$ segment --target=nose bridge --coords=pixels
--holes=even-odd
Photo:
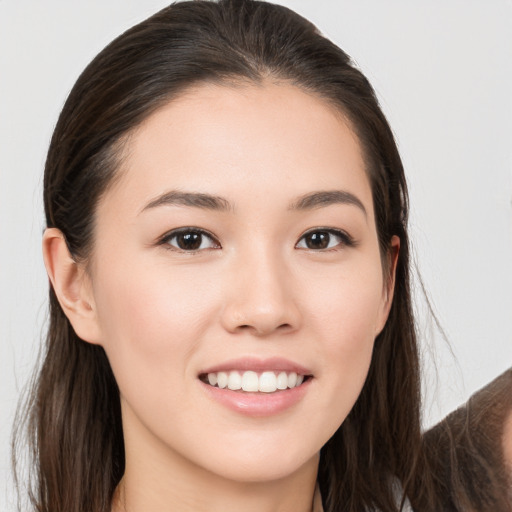
[[[250,330],[254,334],[261,336],[271,333],[278,329],[290,331],[298,326],[299,316],[293,294],[288,265],[283,255],[274,247],[264,244],[259,244],[239,253],[236,258],[235,270],[232,276],[228,298],[223,314],[225,326],[230,331]]]

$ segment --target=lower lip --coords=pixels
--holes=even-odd
[[[236,412],[247,416],[260,417],[275,415],[285,411],[298,403],[305,395],[313,379],[309,378],[303,383],[300,386],[285,390],[271,393],[257,393],[234,391],[225,388],[223,389],[209,385],[201,381],[199,381],[202,386],[211,398],[230,409]]]

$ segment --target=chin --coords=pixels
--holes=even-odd
[[[284,463],[275,460],[257,464],[245,461],[236,465],[234,464],[229,467],[225,465],[221,468],[216,468],[215,472],[219,476],[224,479],[240,483],[265,483],[279,481],[291,476],[302,470],[308,463],[317,465],[319,457],[315,456],[305,461],[287,461]]]
[[[280,443],[279,448],[256,446],[251,446],[241,450],[226,450],[220,458],[215,457],[216,460],[220,460],[220,464],[210,464],[208,460],[202,467],[225,479],[242,483],[262,483],[281,480],[303,470],[306,467],[317,467],[319,459],[319,450],[307,450],[304,445],[294,448],[292,443]]]

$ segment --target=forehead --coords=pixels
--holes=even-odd
[[[262,85],[221,85],[203,84],[190,89],[155,112],[130,134],[126,146],[127,150],[120,169],[120,178],[103,199],[119,199],[125,204],[141,206],[167,189],[190,190],[225,196],[236,195],[238,202],[243,191],[247,200],[260,198],[267,202],[273,197],[283,200],[315,190],[344,189],[358,194],[369,210],[372,210],[370,189],[359,142],[349,123],[342,114],[326,101],[290,84],[266,83]]]

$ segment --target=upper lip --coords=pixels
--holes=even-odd
[[[233,370],[261,372],[266,371],[275,371],[294,372],[301,375],[311,375],[311,371],[302,365],[284,358],[276,357],[261,359],[250,357],[242,357],[244,358],[231,359],[204,369],[199,373],[202,374],[215,373],[223,371],[229,371]]]

